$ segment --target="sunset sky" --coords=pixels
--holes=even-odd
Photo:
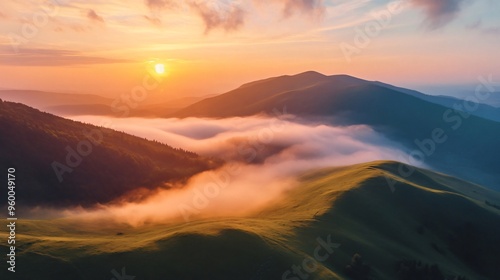
[[[313,70],[328,74],[347,74],[370,80],[379,80],[401,86],[423,89],[430,85],[446,84],[451,86],[475,83],[479,75],[498,75],[500,62],[498,51],[500,44],[500,2],[493,0],[415,0],[393,1],[371,0],[249,0],[245,1],[201,0],[176,1],[172,0],[49,0],[45,1],[32,0],[28,1],[1,1],[0,10],[0,89],[33,89],[62,92],[89,93],[112,96],[128,91],[139,84],[156,63],[164,63],[167,73],[162,79],[162,93],[172,97],[221,93],[252,80]]]

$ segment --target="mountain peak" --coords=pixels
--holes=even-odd
[[[340,80],[344,81],[361,82],[365,83],[367,82],[371,82],[371,81],[363,79],[353,76],[345,74],[336,74],[338,75],[334,75],[328,76],[332,79]]]
[[[314,71],[307,71],[305,72],[290,76],[284,76],[287,77],[294,78],[295,80],[310,81],[312,80],[319,81],[327,80],[338,83],[351,83],[358,84],[370,82],[371,81],[369,81],[352,76],[345,74],[329,75],[325,75],[321,73]]]
[[[293,77],[327,77],[327,76],[321,73],[314,71],[305,71],[307,72],[298,73],[300,74],[293,75]]]

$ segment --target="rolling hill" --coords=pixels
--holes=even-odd
[[[498,174],[500,147],[497,143],[500,138],[500,123],[475,116],[466,111],[454,110],[440,104],[423,99],[404,92],[398,88],[392,88],[379,82],[371,82],[345,75],[327,76],[314,72],[306,72],[293,76],[282,76],[249,83],[227,93],[201,101],[167,116],[174,117],[200,117],[221,118],[262,114],[272,115],[274,110],[283,111],[298,116],[305,120],[340,125],[362,124],[369,125],[389,138],[403,144],[409,153],[416,155],[412,162],[421,161],[440,171],[447,172],[489,187],[500,189],[500,178]]]
[[[16,169],[16,179],[19,186],[17,198],[19,202],[28,205],[62,206],[77,205],[89,206],[93,204],[109,202],[127,193],[134,192],[143,193],[163,185],[182,181],[195,174],[218,166],[221,162],[201,157],[193,153],[181,150],[156,142],[150,141],[105,128],[76,122],[42,112],[19,103],[5,102],[0,100],[0,130],[4,133],[0,134],[0,166],[4,171],[11,167]]]
[[[310,172],[300,177],[298,186],[290,190],[275,204],[247,218],[216,218],[194,221],[187,223],[147,224],[134,228],[121,222],[103,221],[87,221],[70,218],[51,220],[22,220],[18,222],[17,279],[57,280],[61,279],[108,280],[118,275],[150,280],[177,279],[260,280],[275,279],[359,279],[394,280],[469,279],[480,280],[495,279],[500,273],[496,258],[500,253],[500,193],[455,178],[419,168],[411,177],[399,177],[397,162],[380,161],[345,167],[330,168]],[[392,192],[387,184],[387,177],[397,181]],[[1,279],[12,279],[6,270],[0,270]],[[7,236],[3,231],[0,235],[4,240]]]

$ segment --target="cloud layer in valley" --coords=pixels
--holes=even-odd
[[[223,158],[228,163],[218,170],[206,172],[193,177],[184,185],[165,190],[161,189],[144,201],[119,203],[115,205],[102,206],[100,210],[82,211],[68,210],[67,214],[85,217],[111,217],[137,225],[147,222],[161,222],[221,216],[238,216],[250,214],[279,199],[283,193],[296,185],[295,180],[297,175],[315,168],[347,165],[376,160],[402,160],[403,152],[398,149],[398,145],[386,139],[368,126],[333,127],[321,124],[309,124],[294,122],[292,116],[281,116],[277,118],[252,117],[223,119],[219,120],[191,118],[183,119],[144,119],[138,118],[120,119],[92,116],[80,116],[73,119],[96,124],[106,121],[113,124],[114,129],[168,144],[172,146],[197,152],[202,155]]]

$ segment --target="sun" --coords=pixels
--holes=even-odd
[[[164,64],[159,63],[155,65],[155,70],[157,74],[164,74],[165,72],[165,68]]]

